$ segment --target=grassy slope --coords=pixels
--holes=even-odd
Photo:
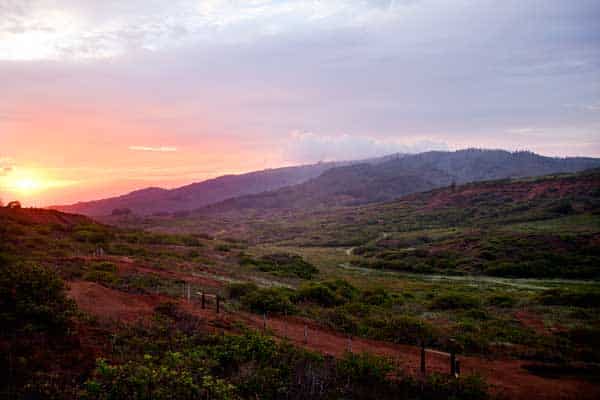
[[[399,300],[362,310],[351,302],[332,309],[301,304],[299,312],[338,329],[347,329],[369,336],[374,334],[368,327],[379,326],[391,316],[407,316],[439,328],[438,337],[457,336],[469,351],[488,352],[495,344],[504,343],[506,348],[496,350],[529,357],[532,352],[543,358],[559,357],[571,351],[561,347],[575,337],[570,332],[581,330],[589,333],[599,329],[599,321],[589,309],[578,309],[568,305],[548,305],[540,302],[540,294],[550,289],[579,293],[598,292],[598,256],[600,172],[485,182],[446,188],[411,196],[389,203],[324,211],[229,213],[212,218],[199,214],[186,219],[166,218],[123,221],[139,226],[171,232],[205,232],[221,237],[236,237],[250,245],[244,252],[256,257],[279,252],[298,253],[320,269],[318,280],[343,278],[362,290],[386,289]],[[469,309],[435,309],[436,298],[447,295],[473,297],[479,300]],[[595,348],[593,342],[581,343],[581,348]],[[495,305],[504,298],[509,298],[501,306]]]
[[[132,225],[166,233],[112,228],[80,217],[34,218],[25,209],[22,216],[0,214],[3,241],[0,245],[0,258],[39,263],[56,270],[66,280],[91,281],[123,293],[176,298],[181,295],[183,281],[191,282],[194,289],[225,294],[225,283],[252,281],[260,287],[275,287],[273,294],[293,301],[294,312],[337,330],[360,336],[404,343],[416,343],[425,328],[432,347],[447,349],[449,337],[455,337],[464,352],[496,357],[505,355],[536,360],[570,362],[600,362],[600,346],[597,341],[600,324],[596,303],[586,302],[587,296],[597,296],[600,290],[595,280],[519,279],[480,276],[485,269],[473,269],[483,250],[505,257],[522,256],[540,249],[542,254],[564,251],[570,256],[584,248],[597,249],[598,221],[598,173],[522,181],[485,183],[442,189],[385,204],[318,212],[245,215],[229,215],[224,218],[208,219],[203,216],[185,220],[166,218],[127,221]],[[260,268],[260,263],[246,263],[247,259],[259,260],[276,253],[297,253],[320,270],[310,281]],[[342,278],[356,288],[353,296],[332,306],[324,306],[313,300],[298,300],[298,294],[311,285]],[[405,258],[404,253],[427,260],[437,258],[440,251],[456,251],[461,258],[472,257],[460,264],[417,273],[394,264]],[[228,307],[247,309],[252,305],[244,297],[228,301]],[[106,253],[98,258],[91,255],[99,247]],[[382,266],[372,265],[380,261],[390,263]],[[242,241],[230,240],[229,236],[238,236]],[[523,246],[522,254],[511,251]],[[208,234],[217,234],[219,240],[213,240]],[[540,247],[549,242],[552,248]]]

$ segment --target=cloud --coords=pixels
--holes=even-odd
[[[285,157],[294,162],[305,162],[353,160],[382,156],[397,153],[416,153],[433,150],[449,150],[446,143],[423,140],[412,142],[408,142],[398,139],[383,139],[367,136],[354,136],[346,135],[334,136],[320,135],[310,132],[292,132],[287,145]]]
[[[136,151],[158,152],[175,152],[179,150],[175,147],[167,146],[154,147],[146,146],[129,146],[129,150]]]
[[[216,0],[199,2],[192,0],[175,0],[168,3],[157,1],[136,0],[125,2],[101,2],[85,0],[68,4],[58,7],[43,1],[20,4],[10,1],[0,4],[0,59],[11,60],[41,60],[70,58],[81,59],[99,59],[119,56],[133,50],[147,50],[151,51],[198,43],[246,43],[261,37],[308,31],[315,26],[326,25],[332,28],[357,27],[376,21],[380,23],[394,18],[404,2],[384,1],[349,2],[344,0],[313,1],[299,0],[278,1]]]

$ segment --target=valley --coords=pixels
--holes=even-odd
[[[300,371],[283,368],[290,356],[287,345],[310,352],[295,354],[293,363],[312,365],[326,384],[323,395],[348,394],[368,398],[383,398],[399,391],[409,398],[439,398],[453,393],[464,398],[495,398],[526,399],[597,398],[600,388],[594,379],[600,370],[598,302],[600,298],[600,218],[600,173],[594,171],[452,185],[381,203],[313,209],[278,208],[202,209],[183,215],[113,215],[96,220],[52,210],[0,209],[1,231],[0,261],[15,274],[24,267],[31,274],[52,274],[65,283],[65,297],[74,300],[78,314],[69,313],[69,335],[56,337],[52,330],[21,330],[19,338],[3,337],[2,344],[10,347],[11,382],[45,381],[59,391],[84,390],[92,397],[91,387],[108,383],[104,364],[94,364],[95,359],[111,360],[119,365],[134,365],[143,354],[161,365],[171,357],[169,351],[210,351],[241,345],[238,341],[271,349],[277,364],[277,378],[271,377],[259,351],[234,350],[242,358],[224,362],[219,356],[199,372],[220,383],[198,389],[215,397],[263,392],[279,385],[303,398],[312,387]],[[76,368],[61,358],[52,366],[43,360],[66,346],[72,349],[71,357],[85,357],[87,361]],[[456,351],[461,362],[461,379],[449,378],[447,352]],[[336,374],[350,364],[356,367],[354,384],[341,386]],[[427,345],[427,376],[419,373],[419,345]],[[39,355],[28,354],[27,345],[42,340],[52,343]],[[241,372],[250,367],[262,379],[277,379],[250,384]],[[45,299],[36,288],[26,303],[14,303],[16,308]],[[364,392],[375,379],[381,392]],[[4,294],[10,300],[10,281],[4,281]],[[12,357],[22,357],[24,365],[11,364]],[[220,298],[220,313],[216,313],[215,295]],[[68,371],[69,381],[51,377],[64,375]],[[230,392],[225,382],[237,382]],[[317,362],[318,355],[334,358]],[[76,340],[77,345],[67,345],[64,340]],[[175,370],[186,373],[188,367],[180,366]],[[367,371],[352,363],[365,363]]]

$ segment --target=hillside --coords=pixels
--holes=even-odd
[[[213,238],[179,228],[179,233],[160,233],[97,224],[88,218],[49,210],[0,210],[0,368],[8,372],[0,382],[0,394],[7,398],[107,399],[104,393],[114,393],[111,398],[132,398],[141,389],[151,398],[185,398],[189,392],[200,393],[199,398],[233,399],[280,398],[281,387],[298,399],[317,398],[413,399],[417,398],[526,399],[597,398],[600,388],[596,380],[600,355],[597,339],[600,323],[596,309],[600,293],[595,281],[524,280],[455,275],[463,270],[466,256],[489,262],[514,255],[528,262],[538,249],[559,272],[597,271],[597,243],[598,173],[589,173],[534,179],[477,183],[436,190],[389,203],[316,212],[266,214],[254,221],[233,216],[213,221],[228,236],[230,228],[247,223],[247,241]],[[447,351],[459,351],[461,376],[450,376]],[[315,397],[306,369],[324,383],[323,395]],[[428,346],[426,377],[419,373],[421,340]],[[182,223],[182,217],[161,217],[141,220],[146,224],[158,220]],[[192,220],[195,229],[206,229],[205,220]],[[484,252],[479,252],[477,238],[488,241]],[[440,251],[454,251],[452,265]],[[215,295],[219,296],[221,308],[216,310]]]
[[[409,195],[393,201],[366,205],[326,208],[234,208],[213,213],[203,210],[184,218],[169,217],[138,219],[115,219],[109,222],[168,232],[199,232],[220,237],[230,237],[261,245],[290,246],[304,249],[310,247],[353,249],[351,261],[360,266],[417,272],[468,273],[520,277],[545,277],[600,278],[600,260],[596,251],[600,233],[600,174],[597,169],[585,172],[469,183]]]
[[[580,158],[550,158],[527,152],[518,152],[514,153],[498,150],[480,150],[470,149],[453,152],[430,152],[389,159],[388,161],[377,164],[357,164],[329,169],[319,176],[301,184],[259,194],[243,196],[208,206],[202,211],[206,213],[215,213],[247,209],[301,209],[340,206],[348,206],[387,201],[409,194],[451,185],[488,180],[544,175],[554,173],[574,172],[600,166],[600,159]]]
[[[64,212],[77,213],[92,216],[101,216],[110,215],[114,209],[129,209],[133,212],[140,215],[191,210],[229,198],[272,190],[286,186],[298,184],[319,175],[324,171],[339,164],[333,163],[319,163],[319,164],[272,169],[237,175],[227,175],[169,190],[158,188],[150,188],[138,190],[122,196],[93,201],[76,203],[72,205],[56,206],[50,207]]]

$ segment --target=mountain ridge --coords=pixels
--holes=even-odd
[[[328,162],[263,170],[236,175],[226,175],[172,189],[165,189],[153,187],[137,190],[121,196],[64,206],[49,207],[62,211],[100,217],[109,215],[116,210],[146,215],[205,209],[214,212],[227,207],[260,208],[310,207],[352,205],[391,200],[400,196],[458,183],[516,177],[535,176],[564,172],[575,172],[600,166],[600,159],[584,157],[562,158],[548,157],[525,151],[511,152],[503,150],[465,149],[454,151],[435,151],[413,154],[394,154],[372,159],[354,161]]]
[[[559,158],[547,157],[524,151],[516,152],[496,150],[466,149],[452,152],[434,151],[409,155],[374,165],[368,164],[356,164],[329,169],[319,176],[301,184],[264,193],[242,196],[206,206],[199,212],[214,213],[225,212],[235,209],[293,208],[347,206],[389,201],[407,195],[455,184],[510,178],[519,178],[580,171],[593,168],[600,167],[600,159],[588,158]]]

